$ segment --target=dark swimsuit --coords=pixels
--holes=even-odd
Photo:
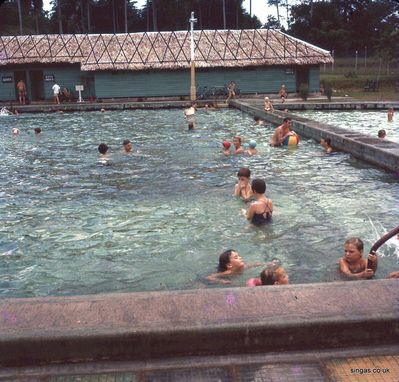
[[[263,213],[259,214],[254,214],[252,218],[252,223],[256,225],[261,225],[270,222],[272,217],[272,212],[270,209],[268,204],[267,204]]]

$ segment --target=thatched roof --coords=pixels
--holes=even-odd
[[[105,70],[125,70],[170,69],[188,68],[190,64],[190,33],[186,31],[176,32],[152,32],[120,34],[60,35],[0,36],[0,65],[30,63],[80,63],[82,71]],[[333,62],[329,52],[297,39],[276,30],[258,29],[256,30],[210,30],[194,32],[196,67],[236,67],[274,65],[303,65],[327,63]]]

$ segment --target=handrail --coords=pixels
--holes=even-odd
[[[378,240],[374,244],[371,248],[369,253],[377,251],[379,247],[380,247],[388,240],[394,236],[399,233],[399,226],[390,231],[384,235]]]

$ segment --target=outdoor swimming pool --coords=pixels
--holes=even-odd
[[[267,145],[272,132],[272,127],[254,126],[252,117],[235,110],[198,111],[196,131],[188,131],[181,110],[133,111],[24,115],[0,118],[0,296],[7,297],[83,294],[118,291],[166,290],[210,287],[203,277],[215,271],[219,254],[229,248],[238,249],[246,262],[280,260],[290,276],[291,284],[339,280],[337,262],[342,253],[343,243],[349,236],[359,236],[364,239],[367,250],[383,232],[398,225],[399,179],[393,175],[368,166],[346,154],[325,156],[314,140],[303,139],[297,149],[272,148]],[[267,195],[274,200],[274,222],[264,227],[252,227],[240,213],[245,204],[231,196],[238,168],[250,166],[254,177],[264,178],[267,183]],[[255,157],[221,157],[220,142],[237,134],[258,142],[259,155]],[[388,272],[399,269],[397,247],[384,245],[376,278],[385,278]],[[109,143],[113,157],[108,165],[98,163],[97,145],[102,142]],[[233,280],[232,286],[244,285],[246,278],[257,276],[261,268],[249,270]],[[135,155],[121,155],[121,142],[127,138],[132,139]],[[11,134],[11,127],[18,127],[22,133],[14,139]],[[42,127],[42,134],[36,137],[33,132],[34,127]]]
[[[395,113],[392,123],[387,121],[387,110],[373,111],[352,110],[350,111],[312,111],[296,112],[293,114],[321,122],[345,128],[371,135],[373,137],[377,137],[377,134],[380,129],[384,129],[386,132],[386,139],[394,142],[399,143],[399,112]]]

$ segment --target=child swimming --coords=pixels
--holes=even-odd
[[[258,153],[256,147],[256,141],[252,140],[250,140],[248,144],[249,148],[247,149],[245,153],[250,156],[255,155]]]
[[[339,271],[349,278],[354,279],[369,279],[373,277],[377,269],[378,263],[377,257],[375,253],[370,253],[367,259],[362,258],[364,245],[361,239],[355,237],[347,240],[344,244],[344,255],[339,261]],[[370,263],[368,269],[368,262]]]
[[[233,192],[233,196],[241,197],[242,198],[246,201],[250,200],[253,194],[252,193],[252,189],[250,183],[250,176],[251,174],[250,169],[246,168],[242,168],[238,171],[237,176],[238,178],[238,182],[235,186]]]
[[[246,218],[256,225],[261,225],[270,222],[272,217],[273,209],[273,205],[272,200],[265,196],[266,186],[265,182],[260,179],[253,179],[251,186],[253,195],[257,201],[252,202],[249,207],[247,211],[244,210]]]
[[[232,282],[223,278],[227,277],[237,275],[242,273],[245,269],[261,266],[265,263],[259,263],[245,264],[238,252],[232,249],[230,249],[219,255],[218,272],[207,276],[208,281],[217,282],[224,284],[229,284]]]
[[[246,282],[246,286],[252,287],[256,286],[265,285],[285,285],[289,284],[289,278],[286,272],[282,266],[278,264],[271,263],[262,271],[259,278],[251,278]]]

